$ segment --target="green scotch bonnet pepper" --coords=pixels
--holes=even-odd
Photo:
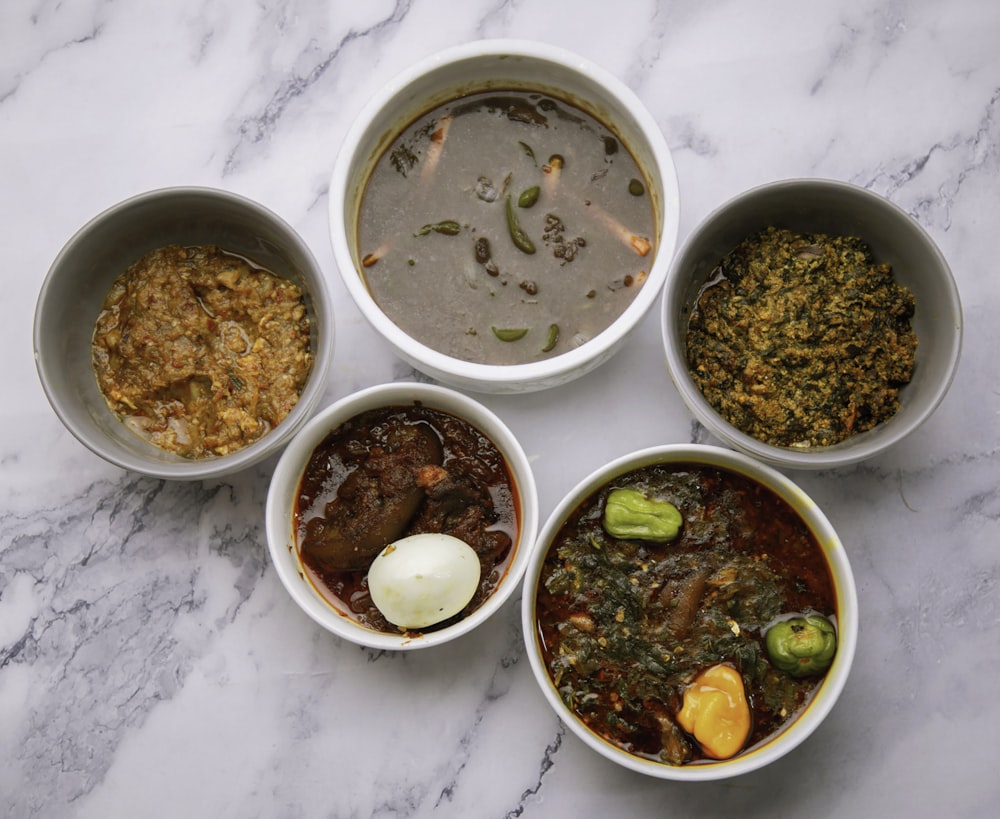
[[[606,531],[614,537],[622,539],[634,539],[663,542],[674,540],[678,535],[683,519],[678,509],[668,501],[654,498],[649,498],[637,490],[629,488],[616,488],[608,496],[605,503],[603,524]]]
[[[765,643],[769,658],[775,667],[797,677],[823,674],[830,666],[837,649],[837,639],[835,627],[827,618],[820,615],[806,615],[778,622],[766,632]]]

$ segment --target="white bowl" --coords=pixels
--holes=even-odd
[[[958,364],[962,343],[962,310],[958,291],[946,259],[922,227],[901,208],[876,193],[848,183],[824,179],[790,179],[762,185],[732,198],[707,216],[686,241],[673,261],[663,293],[662,332],[669,374],[686,405],[699,422],[726,444],[771,464],[789,468],[816,469],[843,466],[880,454],[914,431],[934,412],[951,386]],[[705,398],[689,372],[686,359],[687,321],[700,290],[723,258],[744,239],[769,226],[797,231],[861,237],[871,248],[877,261],[890,263],[895,280],[914,294],[916,310],[912,323],[918,342],[913,380],[900,390],[900,409],[887,421],[834,445],[801,449],[766,444],[731,425]]]
[[[124,469],[163,479],[201,479],[225,475],[246,468],[280,450],[289,437],[304,424],[323,395],[334,346],[334,317],[325,278],[306,243],[284,220],[258,203],[227,191],[195,187],[176,187],[142,193],[114,205],[90,220],[67,242],[54,261],[42,285],[36,308],[33,340],[38,375],[49,402],[67,429],[95,454]],[[109,407],[100,390],[91,359],[91,343],[98,314],[113,281],[146,252],[169,244],[192,245],[213,244],[242,255],[301,286],[312,325],[313,364],[297,404],[276,428],[248,446],[222,457],[187,459],[157,447],[130,431]]]
[[[266,504],[266,532],[269,551],[281,582],[294,600],[311,619],[334,634],[357,644],[378,649],[403,650],[426,648],[452,640],[471,631],[494,614],[518,588],[531,552],[538,526],[538,498],[532,470],[523,449],[506,425],[491,411],[476,401],[446,387],[422,383],[397,382],[368,388],[343,398],[322,410],[292,439],[279,460],[271,481]],[[293,529],[296,493],[307,462],[315,449],[331,431],[362,412],[388,406],[411,406],[415,403],[450,414],[465,420],[489,438],[505,458],[519,499],[519,526],[512,559],[507,572],[491,595],[479,608],[454,624],[421,634],[390,634],[368,628],[335,607],[322,596],[307,578],[299,554]]]
[[[491,393],[523,393],[559,385],[587,373],[613,356],[657,299],[675,248],[679,222],[679,189],[672,158],[659,127],[634,93],[613,75],[585,58],[547,44],[516,40],[484,40],[453,47],[419,62],[386,84],[361,111],[346,136],[333,170],[330,187],[330,227],[334,256],[345,285],[364,317],[407,363],[437,380],[462,389]],[[376,161],[401,128],[432,107],[455,97],[491,88],[537,89],[568,100],[608,124],[612,124],[648,176],[656,215],[655,255],[647,280],[632,303],[609,328],[577,348],[546,360],[514,365],[493,365],[468,362],[431,349],[403,332],[378,306],[365,286],[356,238],[357,213],[367,179]]]
[[[560,718],[579,739],[602,756],[628,769],[657,778],[687,781],[703,781],[732,777],[758,769],[785,755],[806,739],[831,711],[845,684],[854,658],[859,622],[856,588],[846,552],[831,524],[814,502],[784,475],[748,456],[719,447],[690,444],[656,446],[623,456],[594,471],[570,491],[555,508],[540,531],[537,544],[526,571],[522,601],[522,626],[531,668],[545,698]],[[776,735],[730,759],[675,766],[632,755],[594,733],[565,704],[550,677],[541,654],[535,611],[539,578],[548,549],[563,523],[579,504],[616,477],[642,467],[663,463],[693,463],[721,468],[747,477],[765,486],[793,507],[815,536],[823,551],[832,575],[836,599],[838,646],[835,658],[816,694],[797,718]]]

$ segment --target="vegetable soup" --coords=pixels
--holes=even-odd
[[[732,757],[769,739],[797,717],[819,688],[836,652],[836,600],[829,566],[812,531],[790,505],[754,480],[728,470],[696,464],[673,463],[648,466],[623,474],[591,495],[573,511],[552,540],[541,571],[536,600],[537,635],[548,674],[563,701],[596,735],[636,756],[673,765]]]

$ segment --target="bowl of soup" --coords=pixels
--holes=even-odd
[[[559,503],[540,530],[537,547],[526,570],[522,608],[523,630],[532,671],[548,704],[577,737],[602,756],[630,770],[661,779],[697,781],[733,777],[769,764],[801,744],[831,712],[848,678],[857,641],[858,609],[856,589],[845,549],[827,518],[805,493],[780,472],[738,452],[707,445],[663,445],[624,455],[583,478]]]
[[[680,196],[671,155],[660,130],[637,96],[607,70],[577,55],[539,42],[491,39],[462,45],[429,57],[401,73],[376,94],[356,118],[337,157],[330,184],[330,229],[334,255],[343,281],[364,318],[412,367],[452,387],[491,393],[520,393],[558,385],[592,370],[615,354],[657,298],[677,241]]]
[[[956,373],[962,347],[963,319],[959,293],[946,258],[918,222],[888,198],[850,183],[829,179],[790,179],[768,183],[741,193],[718,207],[698,225],[674,259],[663,294],[662,331],[668,371],[680,395],[698,421],[725,444],[777,466],[802,469],[834,468],[876,456],[906,438],[932,415],[946,395]]]
[[[276,453],[307,420],[323,395],[334,348],[334,317],[326,280],[308,245],[286,221],[264,205],[228,191],[198,187],[174,187],[140,193],[110,207],[90,219],[67,242],[53,262],[42,285],[36,306],[33,340],[38,376],[49,402],[67,429],[95,454],[124,469],[164,479],[191,480],[221,476],[242,470]]]
[[[273,473],[266,505],[266,529],[269,552],[283,586],[308,617],[333,634],[358,644],[379,649],[408,650],[435,646],[464,635],[496,613],[519,586],[538,527],[537,493],[530,465],[516,438],[498,416],[470,397],[446,387],[424,383],[395,382],[360,390],[321,410],[290,442]]]

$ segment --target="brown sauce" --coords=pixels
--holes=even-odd
[[[597,734],[632,754],[671,764],[683,764],[704,758],[696,742],[675,724],[684,689],[700,671],[719,663],[729,663],[741,673],[751,708],[752,729],[746,748],[772,737],[805,706],[821,683],[822,677],[793,678],[771,666],[763,641],[766,626],[782,614],[810,612],[836,618],[835,596],[829,567],[813,535],[797,513],[774,493],[747,478],[725,470],[697,465],[674,464],[646,467],[622,476],[581,503],[558,532],[545,559],[536,599],[538,635],[547,669],[565,703]],[[612,538],[602,527],[604,500],[615,487],[630,487],[673,502],[685,519],[678,540],[663,544]]]
[[[466,608],[452,618],[423,630],[434,631],[458,621],[480,607],[496,588],[510,567],[519,530],[519,499],[506,462],[494,443],[472,425],[447,413],[417,404],[382,408],[361,413],[338,427],[313,451],[298,488],[295,512],[296,545],[310,581],[334,608],[377,632],[400,633],[373,604],[367,585],[367,567],[383,546],[401,537],[430,532],[454,535],[469,544],[480,558],[481,576],[478,590]],[[370,540],[370,548],[359,558],[340,549],[326,550],[322,547],[331,541]],[[423,455],[413,442],[430,433],[439,444],[439,457]],[[396,498],[417,486],[419,501],[401,513]],[[426,481],[420,476],[428,470],[434,474]],[[422,463],[429,458],[440,463]]]

